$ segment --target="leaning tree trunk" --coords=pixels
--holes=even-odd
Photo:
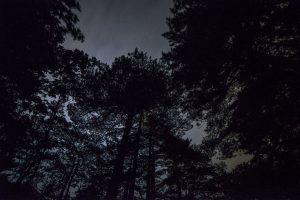
[[[61,191],[58,199],[63,200],[65,197],[65,193],[68,192],[68,187],[71,180],[72,182],[73,176],[74,170],[75,172],[78,164],[79,164],[78,159],[78,157],[76,156],[73,161],[71,167],[70,171],[64,178],[64,179]]]
[[[109,184],[108,189],[106,196],[106,200],[115,200],[118,192],[118,189],[122,180],[121,178],[123,173],[123,168],[126,152],[128,145],[129,136],[131,131],[134,116],[134,112],[130,112],[127,117],[125,124],[124,132],[122,138],[118,147],[117,154],[114,165],[113,173]]]
[[[72,168],[72,173],[69,179],[69,182],[68,182],[64,197],[63,199],[65,200],[69,198],[70,191],[71,185],[75,176],[78,172],[79,167],[80,163],[80,161],[78,157],[77,156],[77,161],[75,165],[76,166]]]
[[[128,200],[134,200],[135,183],[136,179],[138,156],[140,139],[142,131],[142,125],[143,115],[141,112],[140,116],[138,128],[137,132],[135,136],[134,153],[133,163],[132,165],[130,181],[129,190]]]
[[[146,200],[154,200],[155,198],[155,156],[153,140],[151,132],[149,135],[149,139],[148,156],[148,162],[147,187],[146,196]]]
[[[34,159],[32,160],[30,160],[28,164],[26,166],[22,171],[20,174],[20,175],[16,181],[17,185],[18,184],[22,183],[25,178],[30,174],[31,170],[35,165],[36,164],[36,160]]]

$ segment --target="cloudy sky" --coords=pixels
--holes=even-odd
[[[168,30],[166,23],[166,17],[171,15],[169,9],[172,5],[172,0],[79,0],[82,10],[82,12],[78,14],[80,21],[79,26],[84,34],[85,36],[85,42],[81,43],[72,41],[67,41],[66,46],[70,48],[78,48],[83,50],[89,54],[96,57],[103,62],[110,64],[116,56],[122,55],[132,51],[137,47],[139,50],[146,51],[151,57],[160,57],[162,51],[168,51],[168,41],[160,35]]]

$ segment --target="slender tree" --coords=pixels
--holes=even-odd
[[[149,58],[142,52],[136,50],[127,57],[121,57],[116,59],[112,66],[109,76],[112,80],[112,84],[109,85],[109,90],[111,98],[110,101],[116,102],[124,110],[128,113],[123,135],[119,145],[117,155],[114,166],[114,170],[111,178],[111,182],[109,186],[106,199],[115,199],[117,194],[117,190],[121,182],[120,178],[122,174],[124,161],[126,153],[126,149],[128,149],[128,142],[132,124],[133,117],[140,112],[146,111],[150,109],[160,102],[159,101],[164,94],[164,89],[165,87],[163,71],[160,69],[161,65],[156,61]],[[132,188],[130,194],[132,198],[134,192]],[[136,134],[140,134],[139,130]]]

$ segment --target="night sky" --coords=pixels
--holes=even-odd
[[[168,41],[161,35],[168,30],[166,23],[166,18],[171,15],[170,10],[172,6],[172,0],[80,0],[82,12],[77,14],[80,20],[79,26],[85,36],[85,41],[82,43],[69,40],[66,41],[65,46],[72,49],[77,48],[82,50],[92,56],[94,56],[102,62],[111,64],[115,57],[126,54],[133,51],[136,48],[146,52],[154,58],[159,58],[162,51],[169,51],[169,46]],[[200,143],[204,135],[204,125],[197,127],[194,122],[194,128],[186,133],[186,137],[191,138],[193,143]]]
[[[160,57],[162,51],[168,51],[168,41],[160,35],[168,30],[166,23],[166,17],[171,15],[169,9],[172,5],[172,0],[80,0],[82,12],[78,14],[80,20],[79,25],[85,37],[85,42],[81,43],[72,41],[67,41],[65,45],[70,48],[77,48],[83,50],[90,55],[96,57],[102,62],[110,64],[115,57],[132,52],[136,47],[140,50],[145,51],[151,56],[155,58]]]

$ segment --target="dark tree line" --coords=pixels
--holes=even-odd
[[[154,59],[137,49],[130,53],[116,58],[111,65],[107,65],[79,50],[67,50],[63,45],[66,36],[70,36],[75,40],[83,41],[83,35],[76,26],[78,19],[75,12],[81,10],[77,0],[11,0],[0,2],[0,95],[0,199],[26,199],[91,200],[95,199],[114,200],[131,200],[144,199],[148,200],[239,199],[279,199],[298,199],[300,195],[299,101],[299,90],[300,4],[295,0],[174,0],[171,17],[166,20],[170,30],[163,35],[170,41],[171,50],[163,54],[161,59]],[[207,125],[206,136],[201,144],[195,145],[183,137],[195,121],[204,121]],[[214,162],[217,158],[226,161],[238,153],[250,155],[251,159],[229,170],[224,163]]]

